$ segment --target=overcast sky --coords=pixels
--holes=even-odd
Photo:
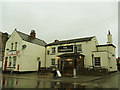
[[[96,36],[99,43],[100,44],[106,44],[107,42],[107,38],[108,30],[110,30],[113,38],[113,42],[116,47],[117,55],[118,56],[118,8],[118,3],[116,2],[31,2],[33,3],[27,2],[3,2],[2,5],[2,9],[0,9],[1,12],[2,10],[2,21],[0,25],[0,28],[2,32],[7,32],[10,34],[12,33],[15,28],[24,33],[29,34],[31,30],[35,30],[37,35],[37,38],[39,38],[47,42],[48,43],[52,42],[56,39],[61,40],[71,39],[83,37]]]

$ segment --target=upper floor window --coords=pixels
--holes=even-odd
[[[55,54],[55,47],[52,47],[52,54]]]
[[[17,42],[15,42],[15,50],[17,50]]]
[[[13,50],[13,43],[11,43],[11,50]]]
[[[80,45],[77,45],[77,52],[82,52],[82,44],[78,44]]]
[[[94,58],[95,62],[94,61],[95,65],[96,66],[101,66],[101,62],[100,57],[96,57]]]

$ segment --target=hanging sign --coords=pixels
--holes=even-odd
[[[16,55],[20,52],[10,52],[9,51],[8,56],[12,55]]]
[[[58,46],[58,52],[73,52],[73,45],[68,45],[70,46]]]

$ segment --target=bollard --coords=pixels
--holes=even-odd
[[[77,78],[76,71],[75,67],[73,70],[73,78]]]
[[[13,71],[11,69],[11,75]]]

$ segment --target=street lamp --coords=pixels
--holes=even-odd
[[[76,58],[77,51],[77,47],[75,43],[74,48],[74,52],[75,56],[74,63],[73,74],[73,78],[77,78],[77,73],[76,69],[77,63],[77,56]]]

